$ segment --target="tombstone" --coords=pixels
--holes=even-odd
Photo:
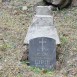
[[[10,2],[12,0],[2,0],[2,2]]]
[[[60,42],[56,28],[53,22],[54,22],[53,19],[53,15],[51,11],[51,7],[49,6],[37,6],[36,9],[36,13],[34,17],[33,18],[32,24],[29,26],[28,31],[25,38],[24,43],[25,44],[29,44],[29,53],[28,57],[29,56],[28,58],[30,63],[30,66],[42,68],[46,69],[50,69],[51,70],[55,68],[56,62],[56,44],[60,44]]]
[[[51,70],[55,68],[56,62],[56,41],[54,39],[45,37],[39,37],[41,38],[37,38],[30,40],[29,47],[29,58],[30,66],[42,68],[46,69],[50,69]]]

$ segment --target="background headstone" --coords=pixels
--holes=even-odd
[[[30,66],[42,68],[47,69],[54,69],[56,64],[56,41],[53,39],[52,38],[40,37],[41,38],[37,38],[30,40],[29,47],[29,56]]]
[[[2,2],[10,2],[12,0],[2,0]]]

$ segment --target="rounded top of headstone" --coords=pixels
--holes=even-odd
[[[36,15],[51,15],[51,6],[37,6],[36,9]]]

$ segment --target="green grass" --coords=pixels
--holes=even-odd
[[[62,35],[61,40],[62,45],[66,44],[68,41],[68,40],[64,35],[63,37]]]

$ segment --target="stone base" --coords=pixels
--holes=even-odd
[[[54,20],[54,16],[52,15],[51,14],[50,6],[37,6],[36,10],[36,14],[33,19],[31,26],[30,25],[26,36],[24,42],[24,44],[29,44],[29,41],[32,39],[40,37],[45,37],[52,38],[56,40],[56,44],[60,44],[60,42],[58,34],[55,26],[54,23],[53,18]]]

